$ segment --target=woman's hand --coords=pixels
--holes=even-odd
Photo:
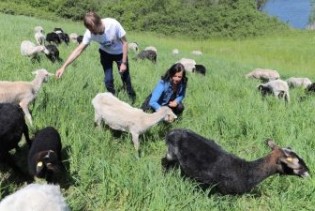
[[[177,107],[178,104],[177,103],[174,99],[173,101],[170,101],[168,105],[168,106],[173,108]]]

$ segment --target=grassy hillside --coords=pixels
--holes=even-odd
[[[61,134],[64,151],[64,163],[70,176],[61,183],[62,190],[72,210],[261,210],[314,210],[314,178],[304,180],[296,177],[282,177],[276,175],[265,180],[250,193],[240,196],[223,196],[216,194],[210,196],[196,187],[194,182],[182,178],[177,170],[163,176],[160,161],[166,151],[164,140],[165,133],[172,128],[187,128],[216,141],[225,149],[247,160],[253,160],[263,156],[270,151],[265,145],[265,139],[271,137],[281,146],[290,146],[303,158],[312,172],[315,167],[313,160],[315,155],[314,128],[314,111],[315,96],[305,96],[302,89],[291,90],[291,103],[287,106],[282,102],[271,97],[263,99],[256,90],[259,81],[245,79],[244,75],[254,68],[259,67],[277,69],[284,79],[291,76],[306,76],[315,81],[313,44],[315,40],[312,34],[305,32],[241,41],[209,40],[205,41],[194,41],[177,37],[165,37],[157,34],[127,32],[128,41],[137,41],[142,49],[150,44],[158,48],[158,61],[156,65],[146,61],[137,62],[130,60],[132,80],[137,94],[136,107],[140,107],[142,102],[168,67],[182,57],[191,58],[207,67],[206,77],[189,73],[187,96],[184,101],[186,108],[181,119],[170,125],[162,123],[152,128],[140,138],[141,158],[137,159],[129,134],[125,133],[116,137],[107,127],[100,131],[93,127],[94,113],[91,100],[99,92],[104,92],[103,71],[99,62],[98,47],[94,42],[79,59],[67,69],[62,79],[51,78],[41,89],[35,103],[31,107],[34,126],[29,128],[32,134],[35,130],[48,126],[56,127]],[[41,63],[32,64],[29,59],[20,55],[20,43],[26,39],[33,40],[33,26],[42,25],[48,33],[55,27],[61,27],[68,33],[75,32],[83,35],[84,27],[77,23],[63,21],[55,22],[26,17],[0,14],[0,25],[9,27],[0,31],[0,59],[1,63],[0,80],[32,80],[31,71],[43,67],[54,74],[61,64],[53,64],[43,57]],[[23,186],[10,168],[0,164],[0,199]],[[61,56],[64,60],[77,45],[72,43],[68,46],[64,45],[59,46]],[[21,168],[27,172],[23,151],[17,154]],[[122,85],[118,74],[115,70],[115,83],[118,88]],[[126,93],[118,92],[118,98],[129,102]],[[191,51],[196,49],[205,53],[201,56],[192,56]],[[172,48],[178,48],[181,53],[176,56],[171,54]],[[130,59],[134,56],[130,51]]]

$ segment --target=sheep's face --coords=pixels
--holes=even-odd
[[[168,110],[164,119],[164,121],[169,122],[169,123],[174,122],[177,117],[172,111],[173,110],[169,109]]]
[[[42,158],[37,162],[36,167],[36,176],[40,178],[44,178],[49,174],[53,174],[59,172],[59,164],[60,162],[57,155],[54,151],[49,150],[41,155]]]
[[[272,90],[268,87],[263,85],[259,85],[257,88],[261,93],[263,96],[267,95],[268,94],[272,94]]]
[[[47,82],[49,77],[49,76],[53,76],[55,74],[50,73],[45,69],[38,69],[40,70],[33,71],[32,74],[36,75],[40,75],[40,77],[42,77],[44,82]]]

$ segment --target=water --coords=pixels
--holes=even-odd
[[[272,16],[274,16],[293,27],[296,28],[304,29],[309,23],[309,17],[311,13],[311,0],[268,0],[268,1],[264,6],[262,10],[264,12]]]

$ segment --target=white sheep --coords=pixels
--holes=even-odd
[[[267,69],[257,68],[250,72],[251,73],[246,74],[246,78],[250,78],[259,79],[263,81],[266,81],[275,80],[280,78],[280,74],[275,70]]]
[[[184,68],[185,66],[185,71],[190,72],[194,72],[196,67],[195,68],[196,63],[195,60],[186,58],[183,58],[181,59],[175,63],[179,63],[183,64]]]
[[[157,48],[153,46],[149,46],[144,49],[145,51],[150,50],[151,50],[157,53]]]
[[[36,26],[35,28],[34,26],[34,31],[35,33],[38,32],[44,33],[44,30],[42,26]]]
[[[306,88],[312,84],[311,80],[308,78],[301,78],[295,77],[291,77],[285,81],[288,83],[289,87],[295,88],[297,87],[301,87]]]
[[[126,131],[131,133],[134,146],[137,151],[139,150],[139,135],[144,133],[148,129],[159,122],[163,120],[170,122],[174,121],[177,117],[170,108],[166,106],[162,107],[157,111],[153,113],[145,113],[142,109],[135,108],[124,102],[115,97],[112,93],[106,92],[104,93],[100,93],[95,96],[92,101],[95,111],[95,121],[96,125],[100,127],[102,120],[111,128],[115,130]]]
[[[265,96],[267,94],[272,94],[277,97],[280,98],[284,98],[285,101],[288,102],[290,101],[289,91],[289,87],[287,82],[280,79],[276,79],[278,80],[273,80],[266,83],[262,84],[257,87],[260,92]]]
[[[36,97],[38,92],[42,85],[42,83],[47,81],[49,76],[55,75],[51,73],[50,73],[45,69],[40,69],[33,72],[32,73],[36,75],[33,81],[29,82],[30,81],[0,81],[0,103],[18,103],[22,109],[28,122],[32,125],[32,120],[31,115],[28,109],[28,107],[29,103],[33,101]]]
[[[35,38],[37,44],[40,45],[44,45],[45,43],[45,39],[46,39],[44,34],[41,32],[37,32],[34,34],[34,38]]]
[[[46,49],[44,45],[36,45],[32,42],[28,40],[23,40],[20,47],[21,54],[22,56],[26,56],[31,58],[32,59],[36,59],[37,57],[40,52],[44,52],[45,54],[49,54],[48,50]]]
[[[0,211],[44,211],[42,210],[49,211],[70,211],[70,209],[66,203],[65,199],[62,194],[59,185],[45,184],[30,184],[23,188],[22,188],[14,193],[5,197],[0,203]]]

